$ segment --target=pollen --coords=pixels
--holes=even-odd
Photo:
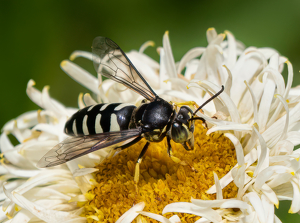
[[[145,203],[144,211],[161,214],[164,207],[168,204],[175,202],[190,202],[191,197],[199,199],[206,199],[212,200],[216,199],[216,195],[207,194],[204,192],[214,184],[214,171],[220,179],[231,170],[237,162],[234,147],[230,140],[218,132],[206,135],[207,129],[201,125],[201,121],[196,121],[196,125],[194,134],[195,138],[195,148],[191,151],[186,151],[181,144],[171,143],[173,155],[184,162],[179,163],[175,162],[168,156],[166,139],[159,143],[151,143],[140,165],[139,181],[137,187],[134,181],[135,163],[146,141],[141,141],[122,151],[115,156],[107,159],[95,167],[100,170],[93,175],[97,181],[93,189],[88,192],[89,198],[84,206],[85,210],[82,215],[87,217],[87,223],[102,222],[114,222],[134,205],[142,201]],[[167,213],[164,216],[168,218],[175,214],[179,216],[182,222],[194,222],[201,217],[190,214],[176,213]],[[232,198],[236,197],[238,189],[232,182],[223,189],[223,198]],[[147,222],[157,222],[157,221],[143,216],[139,216]],[[185,163],[188,165],[181,165]]]

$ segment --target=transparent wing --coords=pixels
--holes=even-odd
[[[66,162],[97,150],[111,146],[114,148],[116,148],[129,143],[141,135],[141,131],[140,127],[135,129],[132,129],[115,132],[108,132],[94,135],[78,137],[70,137],[58,144],[43,156],[41,160],[37,163],[37,167],[41,168],[55,166]]]
[[[104,76],[124,85],[129,88],[138,93],[150,101],[154,101],[157,95],[142,76],[137,70],[119,46],[114,42],[108,38],[99,36],[94,39],[92,47],[94,65],[97,72]]]

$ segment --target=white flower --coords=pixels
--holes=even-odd
[[[195,47],[188,51],[179,62],[175,64],[167,32],[163,38],[163,46],[158,49],[160,56],[160,64],[143,53],[144,49],[153,43],[146,42],[139,51],[132,51],[126,54],[157,94],[168,100],[177,101],[194,101],[200,105],[224,85],[226,90],[213,102],[207,105],[197,115],[206,119],[209,127],[208,134],[221,130],[235,147],[238,164],[219,180],[214,172],[215,185],[208,190],[207,194],[216,193],[216,200],[191,199],[191,202],[180,202],[167,204],[161,214],[172,212],[192,214],[203,217],[195,222],[281,222],[274,214],[274,206],[278,206],[279,200],[292,200],[290,212],[295,213],[300,210],[300,201],[299,164],[300,150],[293,150],[294,146],[300,144],[299,122],[300,92],[299,88],[291,88],[293,76],[292,64],[284,57],[279,55],[274,49],[250,47],[246,49],[242,43],[238,42],[229,31],[218,35],[214,29],[209,29],[207,33],[208,47]],[[34,166],[44,154],[59,142],[66,138],[63,128],[66,121],[77,109],[67,108],[50,97],[46,86],[41,92],[34,88],[34,82],[30,80],[27,87],[27,93],[31,100],[42,108],[42,110],[28,112],[7,123],[4,127],[0,139],[0,146],[4,158],[0,166],[2,190],[0,194],[2,210],[0,221],[13,222],[43,221],[50,222],[85,222],[86,218],[80,216],[83,210],[76,205],[93,199],[94,195],[88,192],[96,184],[92,173],[98,170],[95,165],[103,160],[110,152],[106,149],[100,150],[57,167],[48,169],[39,169]],[[111,80],[103,80],[101,75],[96,77],[69,60],[61,62],[62,69],[71,77],[91,91],[95,97],[86,94],[79,97],[79,108],[98,103],[117,102],[137,104],[143,97]],[[176,215],[167,218],[158,214],[144,211],[145,203],[141,202],[135,205],[121,216],[117,222],[131,222],[136,218],[138,222],[145,222],[144,215],[162,222],[180,222],[180,216]],[[239,190],[235,198],[224,199],[222,191],[232,180]],[[81,56],[92,61],[92,53],[76,51],[70,56],[71,61]],[[88,216],[89,220],[100,221],[103,217],[103,213],[95,207],[91,206],[97,214]],[[286,85],[281,74],[285,63],[287,64],[288,80]],[[20,144],[13,146],[7,134],[13,134]]]

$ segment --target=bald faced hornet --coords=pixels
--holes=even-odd
[[[65,124],[65,133],[70,136],[52,149],[43,156],[36,166],[41,168],[58,165],[92,152],[106,147],[123,149],[137,142],[144,137],[147,141],[138,158],[137,163],[140,162],[148,147],[150,142],[158,142],[162,141],[164,137],[167,137],[169,155],[171,156],[171,140],[182,145],[187,150],[192,150],[194,147],[194,120],[199,119],[206,121],[195,115],[202,107],[215,98],[225,89],[222,85],[222,89],[203,104],[194,112],[187,106],[181,106],[177,114],[177,112],[174,105],[159,97],[152,89],[143,77],[137,70],[119,46],[107,37],[96,37],[93,42],[93,60],[96,71],[100,74],[117,82],[122,84],[141,95],[146,99],[139,107],[133,105],[117,103],[105,104],[98,104],[83,108],[75,113]]]

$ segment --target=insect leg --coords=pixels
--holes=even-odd
[[[185,101],[187,102],[183,102],[177,103],[178,102],[173,102],[176,106],[180,107],[186,105],[190,107],[194,107],[196,110],[199,106],[196,102],[192,101]]]
[[[196,169],[186,162],[181,160],[178,158],[174,156],[173,157],[171,145],[170,140],[172,139],[169,137],[167,137],[167,142],[168,146],[167,150],[170,158],[176,163],[178,163],[182,165],[188,165],[191,169],[193,171],[197,173],[198,171]],[[191,150],[193,149],[189,149],[185,144],[182,144],[186,150]]]
[[[142,137],[137,137],[137,138],[127,144],[123,145],[120,147],[118,147],[122,150],[129,147],[130,146],[136,143],[142,139]]]
[[[147,142],[141,152],[137,160],[135,169],[135,173],[134,180],[136,183],[137,184],[139,180],[139,173],[140,171],[139,166],[142,160],[142,158],[146,152],[148,148],[150,143],[148,142]]]
[[[183,161],[182,161],[178,158],[174,156],[173,155],[171,144],[170,142],[171,138],[169,137],[167,137],[167,144],[168,146],[167,151],[170,158],[176,163],[180,163],[181,165],[185,165],[187,164]]]

